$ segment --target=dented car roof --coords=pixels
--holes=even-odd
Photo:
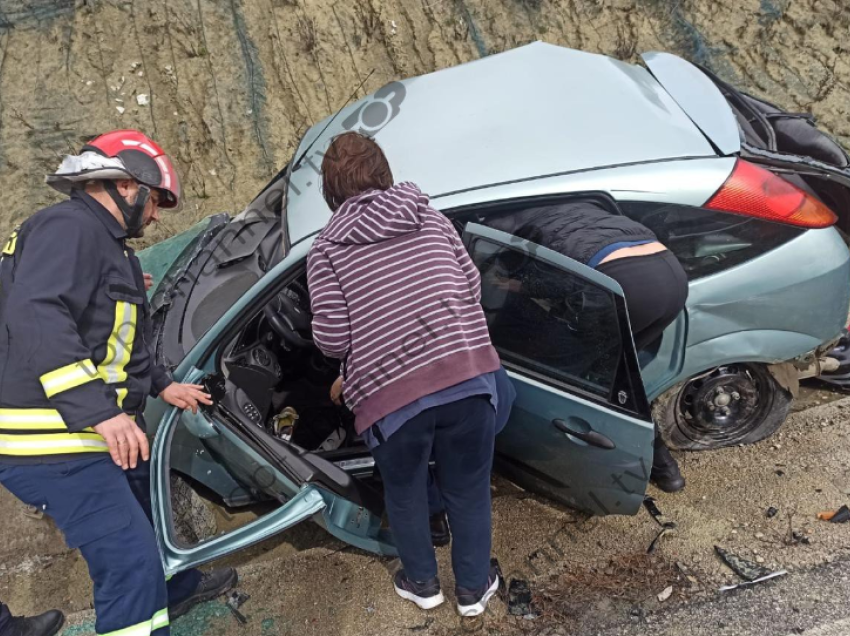
[[[293,171],[288,194],[287,219],[291,244],[321,229],[331,214],[321,195],[319,172],[321,156],[334,136],[351,129],[368,131],[379,142],[388,156],[396,181],[412,180],[434,198],[457,192],[544,176],[606,167],[681,158],[717,156],[713,148],[693,122],[646,69],[604,56],[537,42],[501,54],[394,83],[343,109],[327,128],[330,117],[310,128],[299,146],[296,159],[311,148],[298,170]]]

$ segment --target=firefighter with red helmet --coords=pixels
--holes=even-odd
[[[147,395],[158,395],[169,404],[196,411],[199,405],[212,403],[202,386],[174,383],[165,369],[154,364],[150,347],[152,329],[142,266],[125,240],[141,236],[148,225],[158,220],[159,208],[178,209],[181,202],[180,182],[171,160],[156,143],[138,131],[120,130],[101,135],[84,146],[78,155],[66,157],[46,182],[70,198],[34,214],[10,237],[0,255],[0,483],[24,502],[45,511],[61,529],[70,548],[78,548],[86,560],[93,580],[97,635],[145,636],[169,634],[168,623],[196,603],[222,595],[237,583],[233,569],[183,572],[166,582],[151,520],[149,445],[142,416]]]

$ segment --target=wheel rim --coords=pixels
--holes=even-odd
[[[676,412],[677,425],[683,435],[695,442],[715,445],[719,443],[729,444],[739,442],[761,422],[770,409],[773,401],[772,394],[768,389],[768,378],[764,377],[765,371],[756,366],[742,364],[719,367],[710,373],[690,381],[683,387],[678,396]]]

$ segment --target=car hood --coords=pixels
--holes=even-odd
[[[308,130],[295,155],[299,158],[310,149],[289,180],[287,222],[291,244],[323,228],[331,213],[321,194],[318,170],[331,137],[351,129],[372,134],[387,154],[396,181],[414,181],[432,198],[473,189],[552,175],[620,165],[681,158],[717,156],[712,146],[675,101],[646,69],[607,57],[538,42],[480,60],[387,85],[379,91],[343,109],[328,127],[329,118]]]

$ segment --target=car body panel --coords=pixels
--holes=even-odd
[[[656,79],[698,127],[725,156],[737,153],[741,150],[741,136],[734,114],[717,86],[697,67],[678,56],[663,52],[647,52],[640,56]]]
[[[404,95],[398,101],[397,115],[373,135],[391,162],[395,181],[412,180],[433,197],[522,179],[595,168],[679,158],[717,156],[710,143],[676,103],[646,69],[604,56],[537,42],[513,50],[397,83]],[[333,137],[345,131],[349,116],[374,100],[368,97],[344,109],[325,131],[329,119],[315,125],[304,137],[295,156],[299,157],[312,143],[311,156],[291,175],[286,217],[292,244],[324,227],[330,213],[318,187],[320,157]]]
[[[584,398],[577,394],[542,383],[507,363],[517,394],[508,423],[496,440],[496,454],[499,470],[521,485],[530,486],[575,507],[597,514],[635,514],[642,504],[652,462],[654,430],[641,381],[631,389],[639,394],[628,400],[644,413],[628,414],[610,407],[605,398]],[[507,233],[470,222],[463,236],[468,249],[477,238],[509,249],[531,259],[556,266],[560,270],[623,298],[622,287],[613,279],[566,256]],[[577,430],[593,431],[613,441],[614,448],[599,448],[563,432],[553,425],[555,419],[564,420]],[[632,358],[634,368],[637,364],[626,308],[623,304],[622,332],[628,335],[620,354]]]
[[[734,168],[735,159],[731,158],[702,159],[666,161],[593,170],[585,170],[559,175],[524,180],[502,185],[442,196],[432,196],[432,205],[449,214],[455,208],[508,199],[541,196],[573,192],[595,191],[608,193],[616,200],[671,202],[684,205],[701,206],[722,186]]]
[[[653,423],[602,409],[598,404],[564,393],[511,369],[509,374],[513,381],[517,394],[508,424],[496,439],[495,458],[499,473],[531,491],[539,492],[579,509],[595,514],[636,514],[644,498],[652,464],[654,431]],[[586,421],[592,430],[614,440],[617,449],[609,450],[592,447],[554,428],[552,421],[557,418]]]
[[[643,356],[639,352],[639,360],[647,398],[652,401],[666,390],[675,384],[682,374],[685,361],[689,312],[685,310],[664,330],[657,352],[652,356]]]
[[[688,321],[687,349],[683,366],[675,382],[705,370],[736,361],[781,362],[807,353],[840,335],[846,324],[850,295],[850,252],[836,229],[808,230],[784,245],[736,267],[692,282],[687,303]],[[658,394],[653,390],[650,400]]]

